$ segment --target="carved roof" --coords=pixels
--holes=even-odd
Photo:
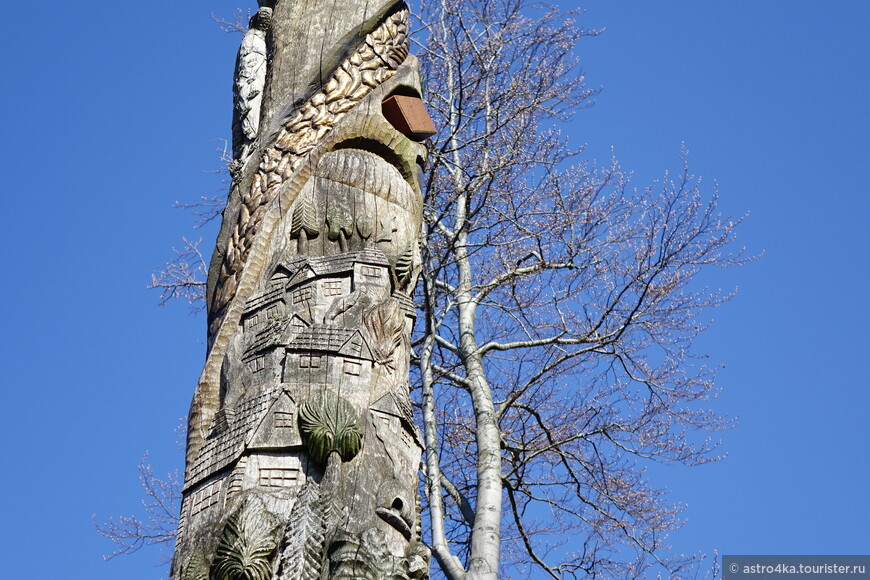
[[[287,349],[310,351],[322,351],[348,355],[367,360],[373,360],[370,348],[365,338],[358,329],[335,327],[324,325],[315,325],[309,328],[303,329],[287,344]],[[354,349],[353,341],[354,337],[358,337],[357,341],[358,347]]]
[[[409,386],[394,390],[389,393],[398,408],[402,414],[401,416],[411,423],[413,423],[413,411],[408,390]]]
[[[385,394],[372,404],[371,408],[400,418],[409,423],[413,423],[413,413],[410,399],[406,391],[406,387],[401,387]]]
[[[243,362],[247,362],[253,358],[259,353],[270,348],[282,346],[289,343],[293,334],[298,331],[298,326],[293,324],[296,321],[301,321],[306,327],[311,324],[295,312],[292,316],[273,320],[264,328],[257,333],[251,343],[246,349],[242,357]]]
[[[287,260],[282,260],[271,270],[270,279],[280,269],[288,270],[294,283],[298,283],[298,274],[307,267],[311,272],[310,276],[320,276],[353,271],[354,264],[358,263],[388,267],[389,263],[384,253],[378,248],[371,247],[357,252],[349,252],[331,256],[317,257],[297,257]]]
[[[271,268],[269,277],[270,283],[282,281],[286,281],[296,273],[300,267],[306,263],[309,258],[304,256],[300,257],[294,257],[286,259],[281,259],[275,266]]]
[[[225,468],[238,458],[244,450],[248,440],[252,435],[281,389],[274,387],[241,401],[236,407],[234,416],[228,413],[226,424],[222,430],[213,432],[206,440],[192,468],[184,490],[189,489],[203,479]]]
[[[407,386],[403,386],[386,393],[369,407],[373,410],[397,417],[404,426],[411,434],[422,450],[424,447],[422,437],[417,426],[413,420],[413,410],[407,390]]]
[[[394,292],[391,297],[396,300],[399,304],[402,310],[406,315],[415,316],[416,312],[416,307],[414,302],[413,297],[407,295],[402,292]]]
[[[252,296],[246,303],[244,313],[246,315],[269,304],[276,302],[282,299],[284,290],[282,286],[276,286],[270,285],[265,292]]]

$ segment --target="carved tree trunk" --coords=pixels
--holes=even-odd
[[[409,339],[415,313],[412,296],[419,269],[421,206],[419,168],[425,160],[423,141],[433,130],[422,106],[417,60],[408,54],[408,7],[394,0],[347,0],[338,4],[306,0],[262,0],[238,55],[235,83],[233,184],[210,268],[208,286],[208,356],[191,405],[183,502],[172,579],[284,580],[337,578],[412,579],[428,577],[429,552],[421,543],[416,479],[422,448],[408,397]]]

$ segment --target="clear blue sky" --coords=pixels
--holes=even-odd
[[[761,0],[752,3],[588,0],[583,24],[608,29],[601,37],[582,41],[580,51],[590,84],[604,87],[596,106],[580,113],[567,130],[597,158],[607,158],[611,145],[639,186],[678,166],[680,143],[686,141],[694,171],[720,186],[722,209],[735,215],[750,211],[739,241],[765,257],[740,270],[722,271],[706,279],[712,286],[741,289],[733,302],[713,313],[715,322],[697,346],[724,367],[719,411],[739,417],[740,427],[722,435],[726,461],[697,469],[654,467],[650,477],[687,505],[687,526],[671,538],[677,552],[870,554],[870,426],[870,392],[866,375],[868,258],[870,118],[867,111],[870,3]],[[159,472],[181,465],[172,430],[187,408],[203,357],[204,320],[180,305],[158,309],[156,293],[146,290],[149,274],[188,230],[190,218],[170,204],[221,191],[216,139],[229,137],[230,83],[237,38],[219,31],[209,14],[232,15],[237,1],[120,3],[44,1],[34,17],[8,10],[2,39],[4,55],[2,167],[5,208],[0,238],[6,258],[0,299],[4,336],[0,351],[2,459],[0,540],[6,577],[155,580],[162,576],[153,552],[103,563],[99,557],[112,547],[94,533],[90,518],[135,512],[139,495],[135,464],[147,448]]]

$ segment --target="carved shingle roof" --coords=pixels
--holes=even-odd
[[[284,290],[282,286],[270,286],[264,293],[253,296],[246,303],[244,313],[246,314],[282,299],[283,297]]]
[[[407,295],[402,292],[395,292],[391,297],[395,299],[399,304],[403,312],[409,315],[414,316],[416,312],[415,304],[413,298]]]
[[[375,265],[386,267],[389,265],[384,254],[380,250],[374,249],[367,249],[360,252],[351,252],[328,257],[310,259],[309,265],[317,276],[347,272],[351,271],[356,263]]]
[[[315,325],[310,328],[302,329],[287,345],[287,349],[309,351],[320,351],[345,354],[367,360],[372,360],[371,352],[366,340],[358,329],[345,328],[322,325]],[[357,348],[351,348],[353,344],[343,349],[357,335]]]
[[[356,331],[355,329],[325,326],[326,325],[315,325],[313,327],[303,330],[288,344],[288,348],[307,350],[318,350],[332,352],[337,352],[351,337]]]
[[[282,269],[288,272],[280,278],[285,280],[293,276],[310,258],[302,256],[304,257],[294,257],[287,259],[282,259],[271,268],[269,277],[271,281],[275,277],[277,272]]]
[[[413,423],[413,410],[409,395],[405,387],[391,391],[389,394],[393,399],[397,408],[401,413],[401,417],[405,418],[409,423]]]
[[[282,260],[273,268],[271,276],[280,268],[288,270],[291,274],[291,278],[296,277],[297,273],[306,267],[310,268],[313,274],[317,276],[348,272],[353,269],[354,264],[358,263],[388,267],[389,263],[384,253],[379,248],[367,248],[361,251],[344,253],[331,256],[317,257],[297,257],[287,260]]]
[[[400,418],[409,424],[413,424],[413,412],[409,396],[405,391],[405,387],[401,387],[385,394],[372,404],[371,408]]]
[[[281,320],[277,320],[269,324],[257,334],[252,342],[245,351],[241,359],[246,362],[258,353],[271,347],[280,345],[281,338],[289,323],[289,317]]]
[[[276,396],[280,393],[280,389],[274,387],[242,401],[236,406],[234,416],[227,415],[227,425],[222,431],[212,434],[205,442],[190,472],[190,476],[186,482],[185,489],[189,489],[203,479],[225,468],[238,458],[245,449],[247,441],[254,432]]]
[[[400,421],[411,434],[422,450],[424,448],[422,436],[413,420],[413,410],[407,390],[407,386],[396,389],[385,394],[371,405],[371,409],[377,411],[400,418]]]
[[[288,343],[292,334],[298,330],[293,324],[294,320],[301,321],[306,327],[310,324],[295,312],[292,316],[274,320],[256,334],[254,339],[246,349],[243,355],[242,360],[246,362],[253,358],[259,353],[270,348],[282,346]]]

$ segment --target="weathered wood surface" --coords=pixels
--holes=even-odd
[[[418,275],[421,208],[418,167],[426,157],[418,135],[401,133],[382,115],[382,103],[394,93],[419,98],[420,82],[416,59],[408,55],[407,7],[392,0],[323,3],[312,0],[278,0],[261,7],[240,49],[234,91],[234,180],[209,273],[209,353],[191,405],[183,503],[172,579],[279,580],[334,578],[413,579],[428,577],[428,551],[419,541],[417,478],[422,444],[412,418],[408,381],[414,286]]]

